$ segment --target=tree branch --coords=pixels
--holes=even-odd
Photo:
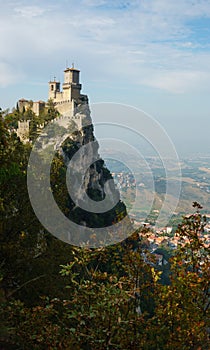
[[[27,285],[41,278],[46,276],[46,274],[42,275],[41,275],[32,279],[27,281],[27,282],[24,283],[16,289],[8,294],[7,297],[9,298],[18,291]]]

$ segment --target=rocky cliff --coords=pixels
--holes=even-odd
[[[125,206],[120,200],[120,195],[114,183],[111,173],[105,165],[104,160],[100,158],[98,143],[94,135],[94,129],[91,121],[90,112],[88,104],[80,104],[72,121],[69,135],[62,145],[62,152],[67,170],[71,164],[72,168],[69,172],[69,188],[71,193],[70,185],[74,187],[73,195],[74,199],[74,205],[69,216],[78,222],[81,222],[89,227],[102,227],[111,225],[126,216],[126,210]],[[72,125],[76,120],[80,120],[79,124]],[[74,132],[71,130],[73,125]]]
[[[39,160],[32,155],[32,168],[35,164],[39,164],[38,168],[37,178],[47,179],[40,185],[32,181],[29,187],[32,188],[31,197],[32,201],[36,197],[36,203],[43,202],[40,210],[40,203],[35,210],[47,229],[61,239],[69,243],[81,245],[81,241],[85,244],[92,246],[118,242],[122,240],[128,236],[128,227],[132,228],[127,217],[126,208],[124,204],[120,199],[120,195],[115,185],[111,174],[105,165],[104,160],[100,158],[99,151],[99,146],[95,137],[88,103],[85,101],[79,104],[73,116],[64,115],[51,122],[43,131],[39,138],[36,142],[35,147],[39,154]],[[70,226],[58,212],[56,205],[52,202],[52,193],[48,191],[49,185],[47,178],[49,171],[49,165],[51,161],[55,163],[56,158],[64,161],[59,164],[63,176],[50,181],[54,198],[62,202],[65,197],[66,201],[65,215],[73,225]],[[74,238],[76,234],[80,235],[79,242]],[[39,198],[39,192],[44,192],[43,198]],[[50,215],[50,220],[46,221],[46,217]],[[58,178],[61,180],[61,184],[57,183]],[[44,168],[45,176],[41,176]],[[123,225],[120,223],[124,220]],[[112,238],[117,235],[118,237]]]

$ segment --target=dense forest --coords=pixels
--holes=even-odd
[[[154,257],[148,251],[140,235],[148,229],[139,227],[132,236],[121,243],[99,248],[81,248],[69,245],[51,235],[39,222],[31,206],[27,189],[27,165],[33,142],[39,133],[38,126],[43,123],[47,123],[58,115],[50,100],[47,109],[38,117],[30,110],[20,112],[18,107],[11,112],[0,111],[0,159],[1,163],[0,176],[0,238],[1,242],[0,283],[1,318],[0,349],[36,349],[113,350],[117,349],[150,350],[208,350],[210,346],[209,340],[210,330],[209,312],[210,291],[209,249],[201,235],[204,231],[206,219],[201,213],[201,206],[195,201],[192,214],[184,217],[177,229],[176,234],[179,239],[179,246],[171,255],[169,265],[166,272],[154,263]],[[56,153],[51,169],[51,183],[55,200],[64,213],[78,222],[84,218],[84,212],[71,210],[73,206],[65,187],[65,164],[61,155]],[[115,222],[126,215],[126,209],[123,203],[119,201],[118,205],[105,216],[86,218],[91,226]],[[19,120],[30,120],[30,142],[22,143],[15,132]],[[73,154],[78,144],[69,139],[64,145],[66,153]],[[106,179],[111,176],[101,160],[96,166],[106,174]],[[89,195],[97,199],[98,193],[89,188]],[[167,274],[167,278],[162,278],[163,274]]]

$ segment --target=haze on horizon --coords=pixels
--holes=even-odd
[[[79,0],[75,3],[71,0],[47,0],[43,2],[39,0],[26,1],[10,0],[6,2],[1,1],[1,15],[0,41],[2,49],[0,59],[0,108],[15,107],[18,99],[23,98],[38,100],[47,100],[48,92],[48,81],[55,76],[62,81],[63,77],[63,70],[74,62],[76,68],[81,69],[81,81],[84,93],[88,94],[91,103],[98,102],[115,102],[133,106],[142,110],[151,115],[163,126],[174,143],[179,155],[209,154],[210,148],[210,98],[210,1],[206,0],[149,0],[117,1],[99,0]]]

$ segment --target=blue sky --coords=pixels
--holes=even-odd
[[[81,78],[84,93],[88,94],[91,103],[109,101],[127,104],[144,110],[160,122],[174,142],[179,154],[202,153],[209,154],[210,148],[210,0],[135,0],[131,1],[113,0],[60,0],[4,1],[0,0],[1,10],[0,42],[1,46],[0,61],[0,104],[3,108],[15,106],[17,100],[22,97],[37,100],[41,99],[46,100],[48,91],[48,81],[55,76],[62,81],[66,61],[71,65],[72,61],[81,71]]]

